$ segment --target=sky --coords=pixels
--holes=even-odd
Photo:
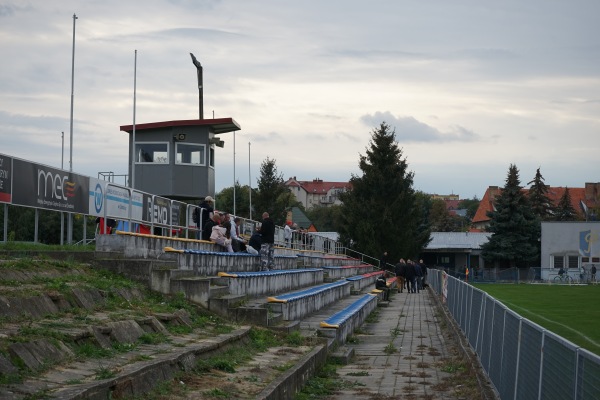
[[[224,134],[225,148],[216,148],[216,191],[233,185],[234,181],[255,187],[262,161],[273,159],[284,179],[344,181],[362,173],[358,166],[359,156],[365,155],[374,129],[384,122],[395,130],[396,140],[414,176],[414,188],[428,193],[457,194],[462,198],[482,198],[488,186],[504,186],[510,164],[518,166],[522,186],[532,180],[538,167],[549,186],[583,187],[586,182],[600,182],[600,2],[596,0],[509,0],[498,2],[471,0],[300,1],[276,0],[118,0],[0,0],[0,153],[69,170],[71,97],[73,93],[73,172],[97,178],[99,172],[126,175],[129,161],[128,135],[118,127],[133,124],[135,80],[136,124],[198,118],[197,74],[189,53],[193,53],[204,68],[204,118],[233,118],[242,128],[234,134]],[[73,36],[75,40],[74,75],[72,71]],[[73,14],[78,15],[73,35]],[[116,177],[115,182],[125,184],[124,178]]]

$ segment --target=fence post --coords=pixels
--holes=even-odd
[[[38,243],[38,238],[39,220],[39,209],[37,208],[35,208],[34,219],[34,243]]]
[[[542,332],[542,340],[540,348],[541,355],[540,358],[540,372],[538,382],[538,400],[542,400],[542,378],[543,374],[544,354],[544,349],[546,332],[545,328]]]
[[[522,330],[522,322],[523,318],[519,318],[518,338],[517,353],[516,359],[515,374],[515,380],[514,397],[512,398],[516,399],[517,397],[518,382],[520,359],[521,338]]]

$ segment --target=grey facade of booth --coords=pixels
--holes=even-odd
[[[223,147],[224,141],[218,135],[239,130],[240,126],[231,118],[226,119],[175,121],[142,124],[136,125],[135,144],[139,154],[139,146],[152,145],[160,146],[167,155],[165,161],[157,162],[150,156],[146,162],[139,162],[140,155],[136,154],[136,160],[132,172],[133,140],[133,126],[121,126],[121,130],[129,133],[129,155],[128,172],[130,177],[134,177],[133,182],[136,189],[149,193],[178,200],[187,200],[200,199],[209,195],[214,196],[215,192],[215,158],[219,156],[217,147]],[[187,145],[198,146],[204,149],[203,161],[199,164],[183,163],[178,157],[178,145],[182,147]]]

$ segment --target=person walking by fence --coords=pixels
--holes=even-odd
[[[596,283],[596,275],[597,269],[595,265],[596,264],[592,264],[591,271],[591,281],[592,283]]]
[[[423,288],[422,283],[423,285],[423,273],[419,263],[413,261],[412,263],[413,263],[415,271],[415,280],[417,289],[417,293],[419,293]]]
[[[416,283],[416,272],[411,260],[408,260],[405,270],[405,276],[407,284],[407,287],[408,293],[415,293],[417,292]]]
[[[292,235],[293,232],[291,227],[292,223],[291,221],[287,221],[285,226],[284,229],[284,236],[285,246],[286,248],[290,248],[291,247],[291,243]]]
[[[395,271],[397,282],[397,289],[398,293],[402,293],[405,286],[405,285],[406,263],[404,259],[401,258],[395,267]]]

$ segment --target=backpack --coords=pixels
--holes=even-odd
[[[194,223],[198,224],[199,220],[199,208],[195,208],[193,212],[192,218]]]

